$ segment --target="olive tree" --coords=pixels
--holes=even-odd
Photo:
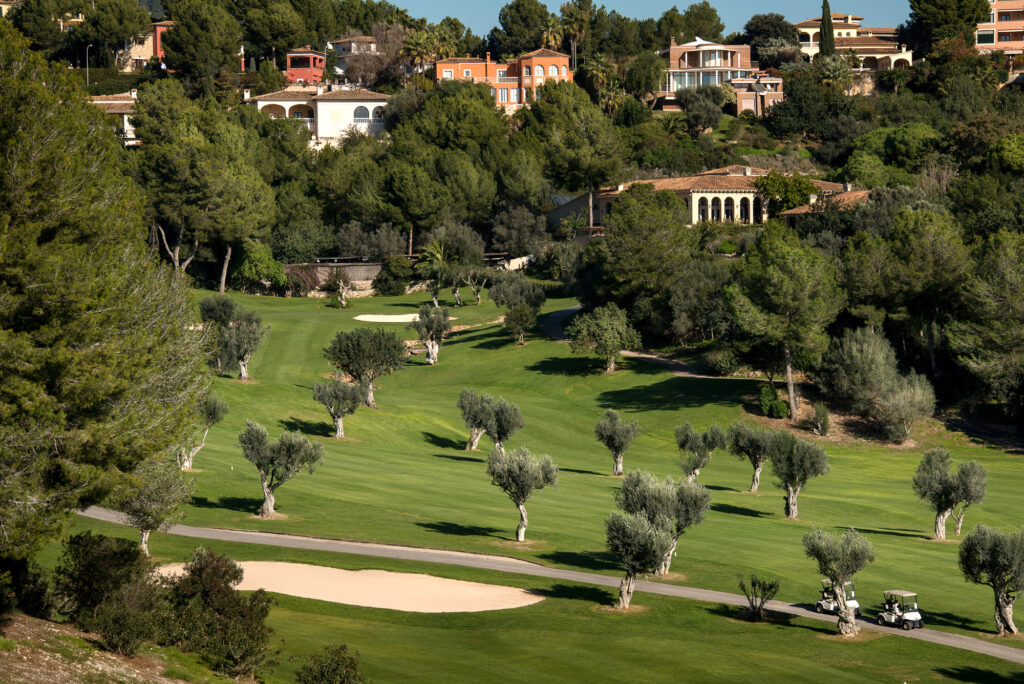
[[[689,528],[702,522],[710,505],[710,492],[698,482],[678,482],[669,477],[661,483],[650,473],[643,471],[634,471],[627,475],[620,490],[616,495],[616,505],[626,513],[645,516],[653,523],[665,524],[670,536],[670,543],[660,563],[652,572],[658,576],[669,573],[679,538]]]
[[[366,391],[366,404],[371,408],[377,408],[374,398],[373,384],[377,377],[389,374],[403,365],[406,353],[404,342],[396,333],[378,329],[358,328],[350,332],[340,331],[324,351],[325,357],[335,368],[349,376]]]
[[[623,310],[612,303],[595,309],[592,313],[577,315],[565,329],[572,350],[579,353],[591,352],[596,354],[605,361],[606,372],[610,373],[615,370],[615,360],[621,350],[637,350],[641,343],[639,334],[630,325]]]
[[[419,310],[417,318],[407,328],[416,330],[420,340],[426,347],[426,361],[428,365],[437,365],[439,349],[445,336],[451,329],[447,307],[436,308],[429,305],[422,305]]]
[[[749,492],[758,492],[761,471],[770,458],[771,452],[771,444],[774,434],[770,429],[752,428],[741,421],[730,426],[727,438],[729,451],[735,455],[742,461],[745,457],[750,463],[754,471]]]
[[[616,608],[625,610],[629,608],[635,585],[637,575],[652,573],[658,569],[671,546],[672,540],[668,522],[665,518],[652,522],[646,515],[623,513],[617,511],[612,513],[606,522],[606,536],[608,549],[618,556],[626,574],[620,585]]]
[[[223,350],[229,360],[238,364],[240,371],[240,379],[244,381],[250,379],[248,372],[248,364],[252,355],[258,347],[269,330],[269,326],[264,327],[260,316],[251,311],[241,311],[227,328],[221,330]]]
[[[491,418],[485,429],[486,434],[494,441],[495,450],[504,454],[504,442],[508,440],[516,430],[524,427],[524,420],[518,408],[500,397],[493,405]]]
[[[313,443],[299,432],[286,432],[275,443],[270,440],[266,429],[262,425],[247,419],[245,428],[239,435],[239,441],[244,457],[257,468],[260,478],[264,499],[259,515],[264,518],[271,518],[275,516],[275,491],[282,485],[304,468],[311,474],[322,460],[325,452],[323,445]]]
[[[956,521],[956,534],[959,536],[967,507],[974,503],[979,503],[984,497],[986,486],[986,469],[975,461],[960,464],[956,472],[951,472],[952,460],[948,451],[940,448],[934,448],[927,451],[918,466],[913,479],[913,489],[921,499],[928,502],[936,513],[934,525],[933,540],[946,540],[946,521],[952,514]]]
[[[125,481],[114,492],[113,500],[117,509],[126,516],[129,524],[140,531],[140,547],[145,556],[149,557],[148,542],[152,530],[165,530],[181,518],[180,506],[191,498],[194,486],[193,480],[183,476],[180,469],[171,459],[160,456],[142,462],[129,474],[125,475]]]
[[[332,380],[315,383],[313,389],[313,395],[315,400],[323,404],[332,418],[335,428],[335,439],[341,439],[345,437],[343,421],[344,417],[354,413],[365,400],[365,392],[363,388],[356,384]]]
[[[218,397],[215,391],[209,390],[198,402],[197,411],[202,431],[202,436],[198,444],[191,444],[181,449],[178,456],[178,465],[181,470],[192,470],[194,458],[205,446],[207,436],[212,426],[222,421],[228,410],[227,403]]]
[[[709,463],[715,449],[721,449],[726,447],[726,436],[719,426],[713,425],[702,433],[696,432],[689,423],[676,428],[675,436],[677,444],[682,453],[681,466],[686,476],[687,483],[695,481],[699,475],[701,469]]]
[[[520,303],[509,309],[504,318],[504,327],[517,341],[519,345],[525,344],[525,334],[537,325],[537,310],[524,303]]]
[[[1024,530],[1014,533],[1004,533],[999,530],[978,524],[966,537],[958,550],[958,562],[964,577],[968,582],[990,586],[993,590],[995,607],[994,617],[999,635],[1016,634],[1018,630],[1013,621],[1013,605],[1018,593],[1024,589]]]
[[[597,421],[595,428],[595,437],[612,452],[613,460],[613,476],[621,476],[623,472],[623,455],[626,450],[641,431],[637,421],[627,422],[621,419],[617,411],[610,409]]]
[[[490,395],[478,393],[475,389],[466,388],[461,391],[457,405],[461,412],[465,425],[470,431],[470,435],[464,450],[471,451],[476,451],[481,436],[486,432],[494,419],[494,399]]]
[[[827,474],[830,469],[826,454],[821,447],[797,439],[789,433],[779,431],[772,438],[770,460],[773,473],[777,479],[776,485],[786,490],[785,511],[787,519],[798,519],[798,496],[810,478]]]
[[[803,537],[803,543],[806,555],[817,562],[820,574],[832,582],[832,586],[842,588],[845,584],[853,579],[854,575],[875,559],[873,549],[868,540],[851,528],[839,537],[819,528],[814,528]],[[844,636],[855,636],[859,632],[854,609],[847,604],[845,592],[840,590],[834,593],[838,606],[838,632]]]
[[[488,457],[487,472],[493,484],[505,492],[517,507],[520,514],[520,521],[516,529],[516,541],[520,542],[524,541],[528,520],[525,504],[534,492],[549,486],[556,486],[558,479],[558,469],[548,456],[534,457],[528,449],[520,447],[509,452],[495,448]]]

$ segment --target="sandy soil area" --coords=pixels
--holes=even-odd
[[[238,589],[247,590],[264,589],[271,592],[352,605],[423,613],[474,612],[522,607],[542,601],[544,597],[523,589],[449,579],[422,574],[400,573],[376,570],[351,571],[305,564],[261,561],[244,561],[239,563],[245,573]],[[183,564],[168,564],[157,569],[162,575],[179,574]]]
[[[392,323],[412,322],[418,319],[418,314],[411,313],[409,314],[395,314],[391,315],[383,314],[379,315],[367,314],[355,315],[354,320],[367,322]],[[449,316],[449,320],[457,320],[457,317]]]

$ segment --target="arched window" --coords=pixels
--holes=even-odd
[[[726,198],[724,205],[724,220],[728,222],[735,222],[734,204],[734,200],[731,198]]]
[[[748,198],[741,198],[740,203],[740,223],[750,223],[750,203]]]
[[[762,223],[763,219],[763,215],[762,202],[759,196],[754,198],[753,203],[753,218],[752,222],[758,223]]]
[[[379,106],[374,108],[372,113],[372,117],[374,121],[382,121],[384,118],[384,107]]]
[[[523,68],[523,74],[525,77],[529,77],[532,75],[532,71],[530,66],[526,64]]]
[[[567,68],[564,64],[561,68],[561,74],[563,78],[567,78]]]
[[[550,65],[548,69],[548,73],[549,77],[557,77],[558,75],[558,67],[555,65]]]
[[[711,221],[721,221],[722,216],[721,211],[721,200],[717,197],[712,199],[711,204]]]
[[[705,198],[700,198],[698,204],[698,221],[704,221],[708,219],[708,200]]]
[[[360,106],[355,109],[354,116],[355,120],[364,119],[369,119],[369,111],[365,106]]]

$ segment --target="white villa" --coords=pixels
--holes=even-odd
[[[898,30],[894,27],[862,27],[863,17],[842,13],[832,13],[833,30],[836,54],[840,55],[851,51],[856,53],[861,62],[861,69],[868,71],[876,71],[897,68],[909,68],[913,63],[912,49],[898,41]],[[821,16],[799,22],[794,24],[799,34],[801,52],[813,60],[819,52],[821,31]]]
[[[142,143],[136,138],[134,128],[131,121],[137,99],[137,90],[133,89],[125,93],[90,97],[90,102],[105,112],[111,119],[115,129],[122,137],[125,147],[133,147]]]
[[[253,97],[249,97],[249,91],[244,92],[245,101],[254,104],[273,118],[289,118],[303,121],[314,135],[310,145],[317,147],[333,142],[352,132],[358,132],[370,135],[377,135],[384,131],[384,109],[390,96],[362,89],[328,88],[321,86],[300,86],[289,86],[281,91]]]

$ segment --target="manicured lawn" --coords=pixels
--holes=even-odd
[[[1017,681],[1021,668],[1003,661],[900,637],[871,633],[854,642],[835,638],[829,624],[796,618],[754,625],[743,620],[734,608],[637,593],[633,611],[625,615],[609,609],[614,593],[604,588],[465,568],[220,542],[204,542],[207,547],[240,560],[273,560],[319,564],[350,569],[368,568],[432,574],[451,578],[521,587],[542,593],[547,600],[525,608],[477,613],[424,614],[355,607],[279,595],[268,620],[283,651],[280,664],[264,678],[269,682],[289,682],[306,657],[328,644],[344,643],[361,653],[363,671],[373,681],[449,682],[454,681],[749,681],[754,676],[766,682],[813,681],[909,681],[945,678],[966,681]],[[156,533],[150,545],[157,560],[185,561],[195,541]],[[79,518],[73,527],[124,536],[132,534],[124,528]],[[57,546],[50,545],[42,560],[54,562]]]
[[[756,421],[756,381],[685,379],[641,362],[628,363],[610,377],[599,372],[597,360],[574,356],[564,344],[536,337],[523,347],[514,345],[496,324],[458,333],[442,347],[439,366],[427,367],[420,356],[378,383],[378,411],[362,409],[346,420],[347,440],[332,440],[327,413],[312,400],[311,385],[330,371],[320,352],[338,329],[352,329],[354,314],[410,312],[427,297],[422,295],[356,300],[353,309],[341,311],[319,307],[315,301],[238,296],[239,301],[260,311],[272,331],[250,365],[254,383],[219,377],[216,387],[231,407],[225,422],[211,430],[209,445],[196,459],[198,488],[185,523],[508,554],[555,566],[618,574],[616,562],[604,549],[603,521],[612,509],[618,480],[609,477],[611,457],[593,438],[594,421],[610,406],[639,421],[644,431],[625,456],[626,469],[645,468],[660,476],[679,474],[673,428],[687,420],[699,428],[741,420]],[[801,521],[785,521],[781,495],[766,470],[760,495],[748,494],[750,467],[725,453],[717,454],[700,478],[712,491],[713,505],[705,523],[683,537],[673,569],[693,585],[735,592],[737,573],[759,572],[782,578],[782,600],[813,602],[818,579],[813,563],[804,557],[800,539],[813,525],[839,530],[852,525],[869,536],[878,560],[858,577],[859,598],[867,613],[877,607],[883,588],[918,590],[929,626],[973,633],[992,630],[991,591],[964,583],[956,566],[956,542],[940,544],[928,541],[933,518],[911,490],[910,480],[925,448],[939,444],[952,450],[956,460],[976,458],[989,470],[989,487],[984,504],[970,508],[966,528],[981,522],[1010,530],[1024,523],[1019,493],[1024,487],[1024,465],[1020,457],[949,432],[934,421],[918,430],[916,446],[899,449],[852,438],[826,445],[833,469],[828,476],[812,481],[800,499]],[[525,545],[510,540],[518,516],[511,502],[490,483],[485,472],[487,437],[480,453],[463,452],[466,432],[454,402],[463,387],[475,387],[506,398],[520,406],[527,425],[509,443],[551,455],[562,471],[558,488],[541,491],[529,502],[530,524]],[[274,438],[286,429],[299,429],[327,446],[327,459],[314,475],[301,474],[278,490],[277,504],[285,519],[266,522],[253,517],[261,498],[256,470],[242,458],[235,438],[248,417],[265,424]],[[493,321],[500,314],[486,298],[483,306],[454,309],[457,324]],[[569,303],[553,301],[545,307],[549,312]],[[389,324],[404,335],[411,336],[402,324]]]

